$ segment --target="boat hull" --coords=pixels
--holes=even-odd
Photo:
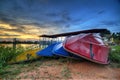
[[[36,52],[42,49],[39,48],[38,49],[30,50],[24,52],[18,55],[14,58],[13,58],[8,62],[9,64],[18,63],[26,61],[34,60],[40,58],[40,57],[36,55]]]
[[[92,34],[83,34],[71,37],[69,37],[63,42],[63,46],[66,51],[67,49],[67,51],[79,56],[91,61],[102,64],[108,64],[109,62],[108,60],[109,48],[110,47],[106,46],[100,37],[100,36],[90,33]]]
[[[39,56],[42,56],[51,57],[55,55],[52,53],[53,47],[58,43],[54,43],[50,45],[44,49],[37,52],[35,53]]]
[[[82,58],[78,56],[67,51],[63,48],[63,43],[59,43],[55,45],[52,52],[53,52],[53,54],[64,57],[72,58],[76,59],[80,59],[78,60],[82,59]]]

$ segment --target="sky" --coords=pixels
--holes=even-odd
[[[24,39],[29,38],[34,39],[39,38],[36,36],[43,34],[52,34],[69,32],[76,31],[91,29],[97,29],[104,28],[109,30],[112,32],[120,32],[120,0],[0,0],[0,38],[11,38],[16,37]]]

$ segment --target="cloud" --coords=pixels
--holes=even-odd
[[[70,24],[68,24],[64,27],[66,28],[70,28]]]
[[[5,28],[2,26],[0,26],[0,30],[4,30]]]
[[[0,34],[0,36],[21,36],[19,35],[11,35],[7,33],[5,34]]]
[[[91,26],[96,26],[96,24],[99,24],[103,26],[106,25],[106,27],[111,25],[112,26],[118,26],[120,25],[119,22],[113,21],[109,21],[116,17],[113,13],[114,13],[114,10],[118,10],[115,7],[116,5],[117,4],[112,1],[110,1],[111,6],[107,3],[109,2],[108,0],[104,0],[100,1],[92,0],[89,4],[89,0],[71,0],[73,1],[65,0],[59,0],[61,1],[55,0],[10,0],[12,1],[6,0],[0,0],[0,25],[1,29],[0,30],[4,31],[4,33],[8,33],[11,32],[10,34],[14,33],[24,35],[28,35],[26,34],[33,35],[38,35],[44,33],[51,33],[49,32],[56,33],[60,33],[64,31],[71,30],[76,30],[84,28],[84,29],[88,29],[89,28],[83,26],[87,26],[90,28],[94,28]],[[2,25],[1,23],[7,24],[9,26]],[[111,13],[106,13],[109,12]],[[103,17],[104,15],[104,19]],[[119,15],[119,12],[118,13]],[[109,20],[106,20],[107,19]],[[101,21],[103,22],[100,22]]]
[[[68,11],[64,10],[63,12],[62,10],[61,17],[64,21],[71,21],[73,19],[70,17],[70,13]]]
[[[57,17],[63,19],[65,21],[70,21],[71,20],[70,13],[68,10],[62,10],[58,12],[56,12],[50,13],[52,12],[46,13],[47,18],[48,17],[54,18]]]
[[[102,14],[106,11],[104,10],[102,10],[98,12],[98,14]]]
[[[120,0],[117,1],[120,3]]]
[[[60,15],[57,13],[46,13],[46,16],[49,17],[58,17]]]
[[[1,12],[0,13],[0,20],[1,22],[10,24],[17,23],[17,19],[13,17],[8,14]]]
[[[112,26],[120,26],[120,25],[119,21],[103,21],[101,22],[103,25]]]
[[[18,27],[11,29],[13,28],[9,29],[4,27],[5,26],[0,26],[0,31],[3,32],[1,31],[10,32],[16,32],[25,33],[24,29]]]
[[[15,26],[21,29],[22,27],[24,29],[23,25],[29,25],[27,26],[31,25],[37,27],[47,28],[49,26],[46,26],[47,22],[46,25],[43,20],[42,24],[40,21],[33,20],[35,19],[30,19],[26,17],[24,17],[24,18],[19,16],[17,17],[18,16],[14,17],[7,15],[9,14],[4,13],[0,13],[0,21],[3,23],[9,24],[11,26]]]

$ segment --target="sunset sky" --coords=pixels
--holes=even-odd
[[[97,28],[97,29],[101,28],[105,28],[111,31],[112,32],[120,32],[120,0],[0,0],[0,38],[11,38],[15,37],[25,39],[27,38],[31,38],[36,39],[38,35],[45,34],[52,34],[68,32],[75,31],[90,29]],[[19,35],[20,36],[15,36],[15,35]]]

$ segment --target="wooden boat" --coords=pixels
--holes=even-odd
[[[101,36],[95,33],[89,33],[87,34],[81,34],[69,37],[63,42],[63,45],[64,49],[71,53],[72,53],[88,60],[98,63],[103,64],[107,64],[109,63],[108,58],[109,51],[109,47],[106,45],[105,44],[102,40],[102,38],[100,37]]]
[[[64,49],[62,44],[64,43],[59,43],[55,45],[52,52],[53,52],[53,54],[64,57],[72,58],[82,60],[82,58],[76,55],[69,52]]]

